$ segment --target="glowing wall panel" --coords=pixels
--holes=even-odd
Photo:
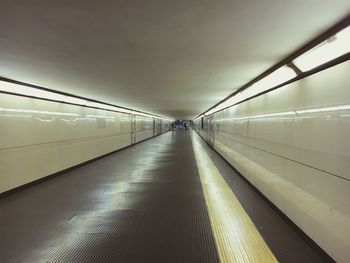
[[[131,144],[131,121],[130,114],[109,111],[42,100],[4,94],[0,94],[0,193],[63,170],[84,162],[127,146]],[[137,138],[138,142],[153,136],[153,118],[149,117],[137,116]]]

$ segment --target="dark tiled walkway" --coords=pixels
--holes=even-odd
[[[15,262],[169,262],[219,262],[195,159],[189,131],[177,131],[146,141],[58,177],[9,196],[0,200],[0,263]],[[305,235],[301,234],[292,227],[221,158],[202,141],[203,146],[242,204],[268,245],[280,262],[328,262],[333,261],[304,240]]]
[[[171,262],[217,262],[217,256],[197,169],[189,132],[178,131],[176,135],[169,133],[147,141],[127,149],[56,178],[0,200],[0,262]]]

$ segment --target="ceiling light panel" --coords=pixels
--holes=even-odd
[[[287,66],[282,66],[265,77],[255,83],[246,89],[236,94],[232,97],[225,101],[221,103],[214,108],[205,113],[206,116],[210,115],[225,108],[232,106],[242,101],[252,97],[270,89],[275,87],[288,81],[296,77],[297,77],[297,73],[291,68]]]
[[[306,72],[324,64],[350,52],[350,26],[347,26],[336,34],[321,43],[295,59],[291,62],[302,72]],[[285,65],[279,68],[247,88],[231,97],[203,114],[208,116],[216,112],[234,105],[238,103],[267,91],[297,77],[299,72],[298,73],[293,69]],[[201,118],[199,116],[195,119]]]
[[[294,60],[293,62],[301,71],[305,72],[313,69],[323,64],[339,57],[350,52],[350,26],[349,26],[339,32],[335,35],[331,37],[314,48],[310,50]]]
[[[273,72],[252,85],[243,91],[242,92],[242,98],[245,99],[249,98],[265,91],[275,87],[288,81],[296,77],[297,75],[295,71],[289,67],[287,66],[283,66]]]

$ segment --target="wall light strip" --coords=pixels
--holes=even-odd
[[[350,26],[347,27],[310,50],[303,54],[299,57],[293,60],[293,64],[295,64],[301,71],[305,72],[315,68],[323,64],[339,57],[350,52]]]
[[[204,117],[204,115],[201,115],[197,117],[192,121],[196,121],[196,120]]]
[[[56,101],[84,106],[89,107],[97,108],[105,110],[120,112],[129,114],[133,113],[133,114],[145,116],[154,118],[168,121],[172,121],[172,118],[163,117],[131,110],[97,102],[91,101],[87,99],[83,99],[71,96],[61,94],[36,88],[26,86],[18,84],[7,82],[0,79],[0,92],[5,92],[32,97],[49,100]]]
[[[102,119],[113,119],[114,121],[115,117],[106,116],[98,115],[88,115],[85,117],[89,118]]]
[[[131,111],[131,114],[139,115],[140,116],[151,117],[164,120],[169,121],[174,121],[173,119],[164,117],[160,117],[155,115],[144,113],[135,111]]]
[[[348,60],[350,55],[350,28],[349,23],[350,19],[350,15],[344,18],[344,19],[324,33],[307,44],[274,66],[267,70],[264,74],[273,71],[269,75],[252,84],[248,83],[239,89],[241,91],[233,93],[229,98],[217,104],[211,109],[204,113],[206,117],[216,112],[234,105],[245,100],[260,94],[264,93],[269,90],[281,85],[295,78],[295,80],[303,78],[315,73],[312,69],[322,70]],[[201,116],[197,116],[194,120],[197,120]]]
[[[296,77],[297,77],[297,73],[291,68],[287,66],[282,66],[270,74],[263,78],[244,90],[236,94],[232,97],[218,105],[214,108],[208,111],[203,115],[207,116],[210,115],[225,108],[229,107],[242,101],[268,90],[286,82]]]
[[[350,110],[350,105],[348,104],[343,104],[345,105],[329,106],[318,108],[314,108],[304,109],[292,111],[278,112],[261,114],[257,115],[251,115],[243,117],[238,117],[222,119],[218,119],[217,121],[225,121],[229,120],[233,121],[238,120],[250,120],[267,118],[274,117],[278,117],[293,116],[293,118],[310,118],[314,116],[299,116],[302,115],[312,113],[322,113],[327,112],[342,111],[346,111]],[[339,116],[344,117],[346,117],[350,116],[350,115],[342,114]],[[289,119],[291,118],[287,118],[285,119]]]
[[[242,91],[242,97],[245,99],[252,97],[258,94],[277,86],[290,80],[298,76],[297,75],[297,74],[294,70],[287,66],[282,66],[254,84],[246,89]]]

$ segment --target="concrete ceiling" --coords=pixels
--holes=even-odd
[[[0,11],[0,75],[6,77],[119,105],[176,118],[191,118],[207,109],[323,31],[343,17],[350,11],[350,0],[233,0],[229,1],[197,0],[151,0],[147,1],[87,0],[2,0]]]

